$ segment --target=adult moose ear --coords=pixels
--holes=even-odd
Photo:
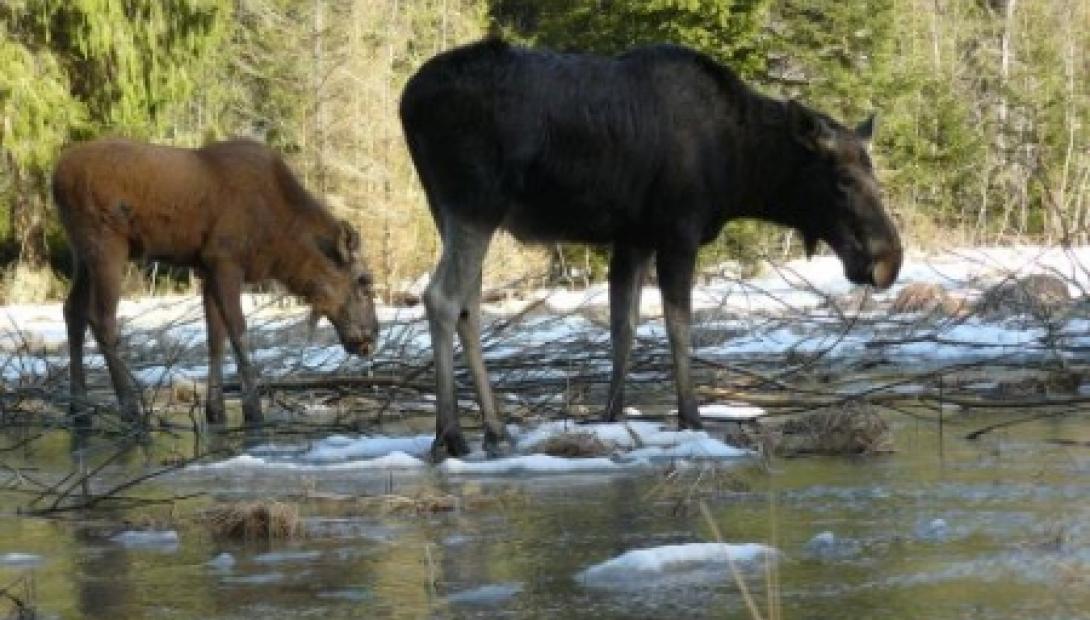
[[[869,147],[871,143],[875,131],[876,121],[876,114],[872,113],[869,117],[855,128],[855,135]]]
[[[338,235],[338,241],[336,246],[338,259],[342,264],[347,265],[354,262],[358,254],[361,244],[360,236],[357,230],[347,221],[341,219],[339,223],[340,227]]]
[[[793,138],[809,150],[816,152],[823,151],[834,151],[836,146],[836,137],[832,130],[822,118],[801,104],[790,99],[787,103],[787,114],[789,126]]]

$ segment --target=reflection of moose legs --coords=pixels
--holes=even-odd
[[[235,267],[220,267],[203,274],[202,290],[207,330],[209,356],[208,391],[206,406],[206,418],[209,423],[222,423],[226,421],[223,399],[222,378],[223,343],[225,334],[229,339],[235,355],[240,383],[243,414],[247,422],[261,422],[263,418],[255,370],[251,362],[244,340],[246,325],[241,306],[242,273]]]
[[[458,423],[453,367],[453,336],[456,328],[462,343],[464,357],[473,380],[484,420],[486,449],[494,450],[507,433],[500,422],[484,364],[479,332],[480,318],[481,268],[492,233],[450,218],[440,223],[439,230],[443,231],[443,253],[424,295],[432,340],[436,378],[437,420],[437,436],[432,455],[438,456],[444,446],[449,454],[464,455],[468,449]]]

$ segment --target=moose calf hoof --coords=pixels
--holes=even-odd
[[[261,424],[264,420],[260,402],[243,401],[242,408],[244,421],[249,424]]]
[[[514,442],[510,436],[505,430],[502,434],[489,432],[486,432],[483,443],[483,449],[489,458],[500,458],[510,456],[514,451]]]
[[[93,409],[85,404],[70,403],[68,407],[68,416],[73,429],[80,430],[89,430],[92,426],[92,417]]]
[[[128,424],[135,426],[146,426],[147,422],[140,405],[134,404],[123,404],[120,406],[119,413],[122,419]]]
[[[206,422],[211,425],[217,425],[221,426],[226,424],[226,414],[225,409],[222,403],[219,404],[206,406],[205,412],[206,414]]]

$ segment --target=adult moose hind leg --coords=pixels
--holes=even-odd
[[[118,400],[121,418],[132,425],[146,425],[140,401],[139,391],[128,368],[118,352],[118,342],[119,334],[116,313],[120,295],[122,268],[126,259],[127,248],[123,244],[103,241],[99,243],[99,251],[85,258],[84,269],[89,276],[90,301],[87,319],[107,366]]]
[[[616,243],[612,251],[609,270],[609,300],[612,355],[612,372],[605,416],[607,421],[614,421],[622,414],[624,406],[624,383],[639,314],[640,289],[652,255],[651,251]]]
[[[663,301],[664,319],[672,354],[678,403],[678,420],[679,428],[701,429],[702,424],[696,402],[691,374],[691,338],[690,333],[691,311],[691,292],[696,256],[696,248],[694,244],[690,246],[675,247],[668,250],[659,250],[656,257],[658,278]]]
[[[444,449],[449,456],[462,456],[469,452],[457,418],[457,401],[454,381],[453,358],[453,340],[455,329],[459,327],[468,362],[482,403],[492,401],[490,387],[482,391],[480,387],[488,382],[480,352],[479,333],[479,322],[467,309],[469,303],[478,304],[479,293],[482,265],[493,230],[459,221],[453,217],[436,217],[443,243],[442,254],[424,295],[433,349],[437,407],[436,436],[431,452],[434,460],[442,460]],[[495,419],[494,409],[482,404],[482,410],[486,417],[486,429],[493,434],[500,432],[498,420],[488,421],[489,411]],[[440,207],[435,213],[445,213]]]

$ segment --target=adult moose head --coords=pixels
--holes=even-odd
[[[581,242],[611,246],[609,281],[613,367],[605,417],[613,421],[623,409],[624,378],[638,312],[637,289],[654,256],[674,363],[680,427],[701,428],[690,372],[690,296],[698,246],[714,239],[727,221],[748,216],[799,229],[811,253],[819,240],[827,242],[842,260],[848,280],[884,288],[894,283],[903,254],[897,231],[881,205],[879,187],[866,149],[873,125],[868,121],[854,131],[801,104],[770,99],[748,88],[731,70],[696,52],[675,46],[642,47],[613,58],[522,49],[491,39],[440,54],[424,64],[405,86],[400,109],[405,137],[443,243],[443,252],[424,296],[433,344],[437,389],[437,434],[432,453],[461,455],[468,450],[458,424],[453,377],[453,333],[458,331],[485,422],[485,446],[492,449],[505,435],[488,382],[479,341],[479,304],[482,262],[494,230],[504,228],[521,240]]]
[[[239,297],[243,283],[276,280],[310,303],[315,314],[328,317],[348,353],[367,354],[378,333],[372,298],[372,280],[361,259],[360,234],[346,222],[336,219],[304,189],[278,155],[262,144],[244,140],[222,142],[193,150],[110,139],[77,144],[61,155],[53,175],[53,197],[71,246],[74,264],[72,286],[64,307],[70,348],[72,412],[80,412],[87,403],[82,355],[85,332],[89,324],[107,364],[123,416],[132,421],[142,421],[140,400],[130,373],[118,353],[116,312],[123,268],[129,258],[157,260],[194,269],[201,277],[210,359],[206,416],[210,423],[225,422],[222,382],[222,363],[225,335],[233,345],[242,389],[242,409],[248,423],[262,420],[256,374],[244,341],[245,322]]]

